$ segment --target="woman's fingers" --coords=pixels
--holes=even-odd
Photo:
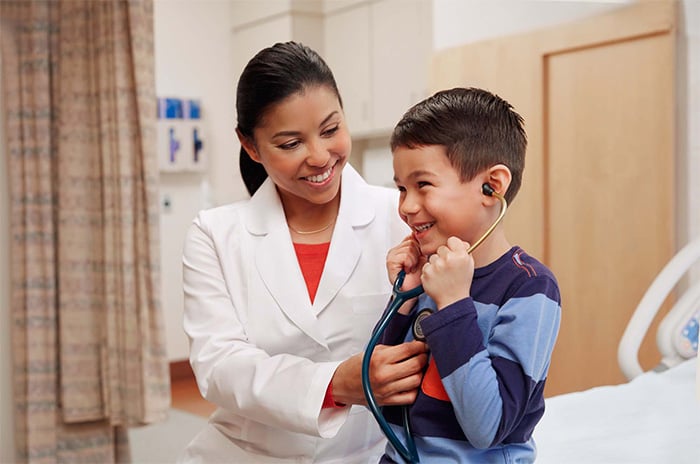
[[[404,401],[398,398],[414,396],[422,378],[423,369],[427,361],[427,346],[422,342],[414,341],[395,346],[378,345],[375,349],[370,364],[370,381],[375,399],[381,404],[400,404],[395,401]]]
[[[427,346],[424,342],[413,341],[394,346],[377,345],[374,350],[370,362],[370,383],[376,402],[381,405],[409,404],[414,400],[422,378],[424,366],[427,362]],[[360,353],[346,360],[339,365],[332,379],[334,397],[337,402],[347,404],[367,404],[364,394],[362,383],[361,367],[364,355]]]

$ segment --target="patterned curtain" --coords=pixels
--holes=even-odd
[[[156,106],[153,55],[153,0],[0,0],[0,52],[4,95],[11,224],[11,290],[16,439],[18,457],[24,462],[130,462],[126,427],[165,420],[171,401],[160,296],[157,166],[155,151]]]

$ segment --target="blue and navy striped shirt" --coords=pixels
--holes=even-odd
[[[561,300],[557,282],[551,271],[517,246],[494,262],[475,271],[469,298],[458,301],[423,319],[420,324],[430,349],[430,360],[416,401],[410,408],[410,423],[421,461],[429,463],[453,462],[504,463],[526,463],[535,461],[536,450],[532,435],[534,428],[544,413],[544,386],[561,318]],[[390,345],[413,339],[412,326],[415,314],[424,308],[436,309],[434,301],[423,293],[409,315],[396,315],[388,325],[379,343]],[[397,435],[404,441],[402,413],[399,407],[384,407],[382,411]],[[402,457],[388,444],[382,462],[403,462]]]

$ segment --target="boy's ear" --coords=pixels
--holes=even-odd
[[[510,169],[503,164],[496,164],[487,170],[486,175],[487,181],[494,191],[504,196],[505,196],[512,179],[512,175]]]
[[[245,150],[253,161],[260,163],[261,161],[254,143],[250,138],[244,135],[236,128],[236,133],[238,137],[239,141],[241,145]]]

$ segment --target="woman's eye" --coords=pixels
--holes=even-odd
[[[300,142],[296,140],[294,141],[293,141],[278,145],[279,148],[283,150],[291,150],[299,146]]]
[[[325,136],[331,136],[335,134],[338,130],[339,129],[339,125],[336,125],[322,132],[322,135]]]

